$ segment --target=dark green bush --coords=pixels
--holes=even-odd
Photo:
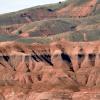
[[[19,29],[16,33],[16,35],[22,34],[22,31],[20,30]]]

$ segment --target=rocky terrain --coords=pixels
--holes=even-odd
[[[14,12],[7,14],[0,15],[0,100],[100,100],[100,0],[68,0],[67,1],[61,2],[55,4],[51,4],[30,8],[16,12]]]
[[[34,44],[25,44],[13,42],[4,42],[0,43],[0,55],[1,53],[0,60],[0,91],[2,100],[3,100],[4,97],[6,100],[41,100],[41,99],[46,100],[44,99],[51,100],[78,100],[80,97],[80,100],[91,100],[91,98],[94,100],[99,100],[100,98],[100,76],[100,67],[99,69],[100,61],[100,43],[99,41],[95,42],[70,42],[63,39],[64,40],[62,40],[58,42],[52,42],[52,43],[48,45]]]

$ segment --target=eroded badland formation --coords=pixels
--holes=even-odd
[[[8,14],[0,15],[0,74],[0,100],[100,100],[100,39],[100,0],[68,0],[70,1],[60,2],[56,4],[46,5],[28,9],[13,13]]]

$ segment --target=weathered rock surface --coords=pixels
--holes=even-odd
[[[29,98],[25,100],[39,100],[43,99],[58,100],[72,100],[71,97],[74,100],[77,100],[77,98],[82,98],[82,99],[79,100],[88,100],[93,97],[94,98],[96,98],[92,100],[99,100],[97,95],[97,94],[92,95],[91,91],[88,95],[83,92],[80,91],[81,87],[93,88],[100,88],[100,69],[99,65],[100,61],[100,42],[98,41],[94,43],[95,42],[79,42],[81,43],[73,42],[69,42],[64,40],[60,40],[62,41],[51,43],[50,45],[32,44],[31,45],[18,43],[14,42],[4,42],[0,43],[0,55],[1,53],[0,60],[0,86],[3,88],[0,90],[4,92],[0,92],[1,94],[1,100],[5,97],[5,99],[3,100],[24,100],[25,98]],[[71,91],[70,95],[69,95],[65,92],[63,92],[68,90]],[[16,86],[19,90],[17,90],[17,93],[14,93]],[[2,94],[3,93],[5,93],[5,91],[13,91],[11,92],[7,92],[8,94]],[[27,90],[29,94],[22,93]],[[60,93],[56,91],[61,91],[62,89],[62,92]],[[83,99],[83,95],[85,98],[87,99]],[[75,94],[71,94],[75,92]],[[22,91],[18,92],[20,90]],[[55,90],[56,92],[53,91]]]

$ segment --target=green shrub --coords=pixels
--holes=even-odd
[[[19,29],[16,33],[16,35],[22,34],[22,31],[20,30]]]
[[[72,41],[84,41],[84,38],[83,34],[79,33],[71,33],[69,36],[69,40]]]
[[[98,32],[92,32],[88,34],[87,33],[87,38],[89,41],[100,40],[100,33]]]

